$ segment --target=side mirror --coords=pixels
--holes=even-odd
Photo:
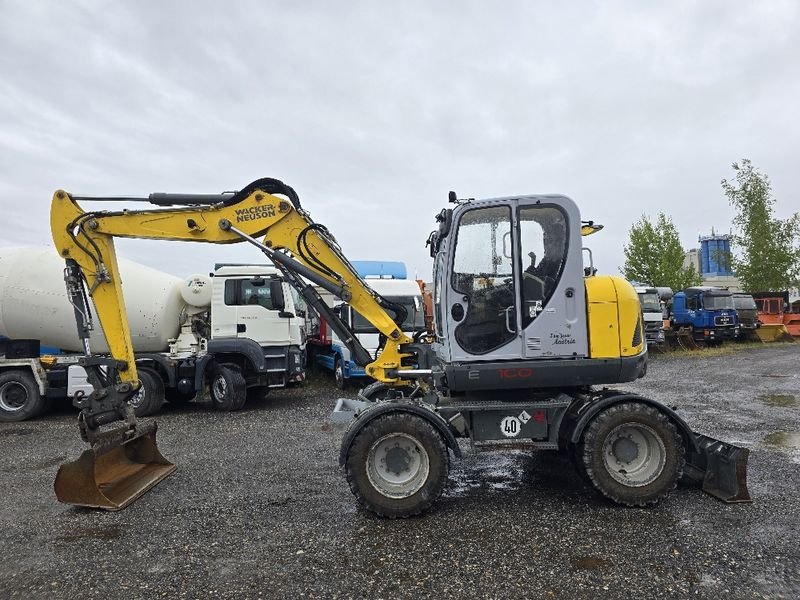
[[[271,303],[274,310],[284,311],[285,306],[285,299],[284,297],[282,281],[277,279],[273,279],[269,281]]]

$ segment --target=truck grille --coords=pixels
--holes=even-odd
[[[729,315],[725,315],[721,316],[716,316],[714,320],[716,326],[724,326],[733,324],[733,317]]]

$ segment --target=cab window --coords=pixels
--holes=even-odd
[[[521,208],[519,212],[521,257],[522,261],[522,322],[523,328],[530,324],[544,308],[552,296],[561,277],[567,256],[567,218],[561,210],[552,206],[530,206]]]
[[[225,287],[224,300],[226,305],[233,306],[257,305],[270,310],[274,310],[271,299],[270,292],[269,280],[263,280],[255,285],[251,280],[242,279],[240,280],[229,280],[225,282]]]

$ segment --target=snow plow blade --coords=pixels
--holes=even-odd
[[[701,434],[694,434],[694,447],[689,449],[685,474],[688,479],[700,485],[705,492],[727,503],[747,503],[752,502],[747,486],[747,465],[749,454],[749,449],[732,445]]]
[[[54,485],[55,492],[59,501],[64,503],[113,511],[122,510],[173,472],[177,467],[162,456],[156,444],[156,423],[152,422],[128,427],[121,427],[98,435],[89,450],[84,451],[78,459],[60,466]]]
[[[789,332],[785,325],[781,324],[762,324],[756,331],[756,335],[761,341],[766,343],[775,342],[794,342],[794,338]]]

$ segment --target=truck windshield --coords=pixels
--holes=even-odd
[[[639,294],[641,306],[644,312],[661,312],[661,307],[658,294],[656,293],[649,293],[643,292]]]
[[[734,309],[733,299],[732,296],[716,296],[706,295],[704,298],[704,308],[708,310]]]
[[[757,308],[755,301],[751,296],[743,296],[739,297],[734,297],[734,305],[737,310],[756,310]]]
[[[421,296],[384,296],[387,300],[394,303],[403,305],[407,311],[407,316],[401,327],[402,331],[407,332],[415,332],[425,330],[424,316]],[[356,311],[353,311],[353,319],[352,328],[355,333],[378,333],[377,329]]]

